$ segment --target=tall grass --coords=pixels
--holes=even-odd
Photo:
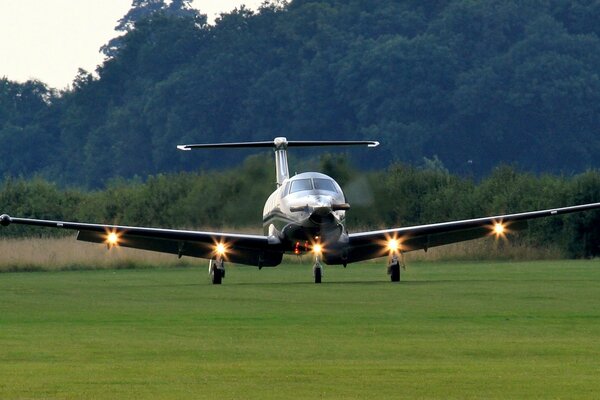
[[[452,244],[444,246],[431,248],[427,252],[421,251],[406,253],[406,261],[464,261],[471,260],[484,261],[492,261],[496,260],[513,261],[554,260],[568,258],[568,254],[557,245],[544,247],[536,247],[519,242],[497,241],[491,238],[486,238],[477,240]]]
[[[132,249],[116,248],[108,249],[105,245],[85,243],[77,241],[74,236],[59,238],[0,239],[0,272],[33,271],[80,270],[93,269],[123,269],[188,266],[193,264],[193,259],[179,259],[174,255]]]

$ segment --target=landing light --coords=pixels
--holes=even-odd
[[[219,256],[223,257],[227,251],[227,248],[224,243],[217,243],[215,246],[215,253]]]
[[[387,243],[387,247],[390,252],[396,252],[398,251],[400,247],[400,243],[395,239],[389,239]]]
[[[226,246],[222,243],[217,243],[215,249],[216,254],[220,256],[224,256],[226,252]]]
[[[110,246],[114,246],[118,245],[119,239],[119,237],[116,232],[111,232],[107,234],[106,243]]]
[[[493,229],[493,230],[497,237],[498,236],[503,235],[505,232],[505,226],[501,223],[495,223]]]
[[[316,254],[321,254],[323,249],[322,245],[317,243],[312,246],[313,253],[314,252]]]

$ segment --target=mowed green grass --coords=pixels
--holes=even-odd
[[[389,283],[382,264],[371,263],[342,267],[326,267],[323,285],[313,285],[310,265],[284,265],[274,269],[230,267],[223,286],[209,285],[205,267],[174,269],[16,273],[0,274],[0,398],[99,399],[132,398],[217,398],[222,399],[341,398],[345,399],[420,398],[460,399],[597,398],[600,394],[600,261],[549,261],[514,263],[412,263],[400,284]]]

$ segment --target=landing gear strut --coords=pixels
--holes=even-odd
[[[318,254],[315,258],[315,263],[313,267],[313,271],[314,281],[316,284],[321,283],[322,279],[323,271],[323,267],[320,261],[320,257]]]
[[[403,259],[402,260],[396,252],[390,256],[387,272],[390,277],[391,282],[400,282],[401,274],[401,267],[404,268],[404,264]]]
[[[222,258],[218,258],[216,259],[211,259],[209,262],[209,274],[211,278],[212,284],[216,285],[222,283],[222,280],[225,276],[225,270],[224,263]]]

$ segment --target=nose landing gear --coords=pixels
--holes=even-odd
[[[314,281],[316,284],[321,283],[322,279],[323,271],[323,267],[320,261],[320,257],[318,254],[315,258],[315,263],[313,267],[313,271]]]

